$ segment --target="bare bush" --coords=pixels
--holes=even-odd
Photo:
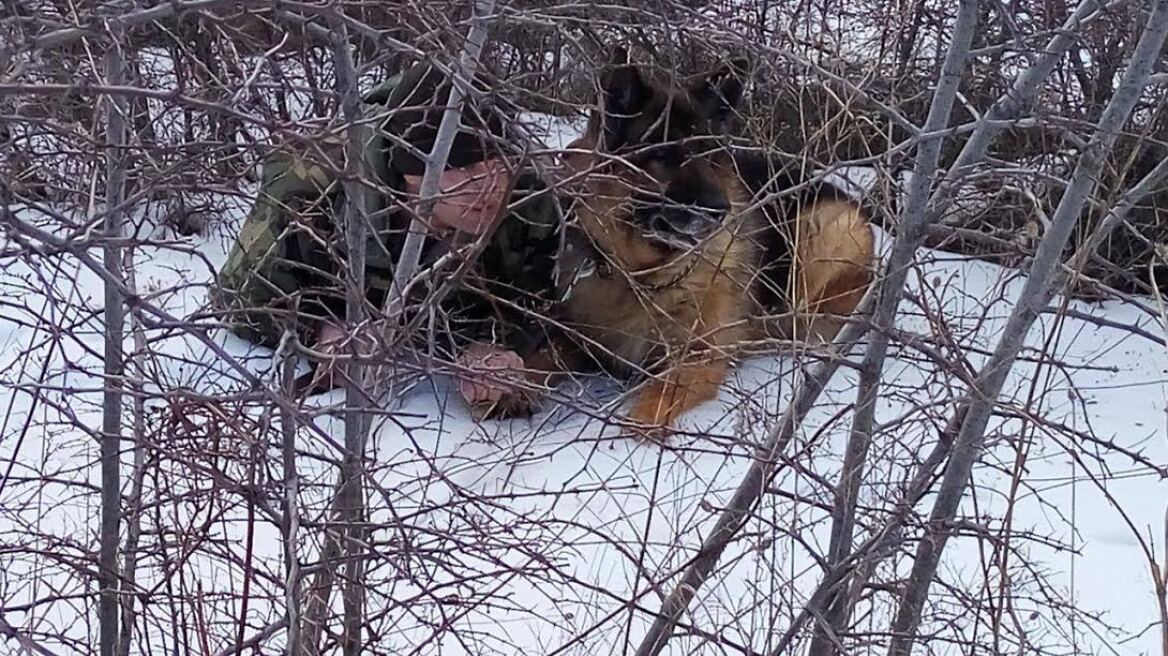
[[[8,2],[0,19],[0,512],[0,654],[643,654],[1096,653],[1168,653],[1165,370],[1168,266],[1165,2],[920,1],[831,3],[735,0],[621,3],[172,0],[126,2]],[[434,330],[448,320],[430,306],[455,283],[441,281],[363,358],[354,358],[345,389],[305,401],[292,388],[306,347],[291,335],[273,351],[230,337],[207,308],[206,294],[255,196],[258,165],[274,148],[333,159],[352,199],[370,192],[355,143],[359,96],[420,57],[497,74],[496,103],[510,108],[540,162],[571,138],[596,100],[595,75],[618,43],[677,78],[697,75],[732,57],[747,57],[750,83],[738,130],[796,163],[850,183],[876,217],[887,254],[865,310],[828,350],[769,344],[739,365],[718,398],[668,447],[624,438],[612,411],[624,398],[607,380],[579,378],[549,393],[549,403],[529,419],[474,422],[448,385],[457,367]],[[397,283],[423,285],[434,264],[409,257]],[[362,252],[361,205],[347,205],[347,245]]]

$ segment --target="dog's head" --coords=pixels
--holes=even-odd
[[[585,230],[626,267],[649,267],[682,253],[695,250],[724,227],[741,192],[719,146],[719,138],[732,132],[735,112],[743,94],[744,62],[739,60],[687,83],[676,83],[653,76],[640,66],[628,63],[622,50],[598,77],[600,96],[599,109],[592,114],[586,134],[570,147],[588,152],[568,156],[570,171],[581,175],[582,187],[578,195],[577,214]]]

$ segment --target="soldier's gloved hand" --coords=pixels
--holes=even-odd
[[[516,384],[522,382],[524,361],[516,352],[498,346],[487,344],[475,344],[458,356],[457,363],[471,372],[458,374],[458,388],[460,393],[476,414],[480,416],[487,414],[502,404],[515,397],[519,390]],[[476,376],[477,371],[483,374]]]
[[[343,384],[345,379],[339,374],[345,365],[332,356],[348,351],[348,343],[353,339],[357,339],[358,355],[370,355],[373,344],[366,334],[351,335],[338,326],[326,321],[320,327],[313,349],[324,354],[326,358],[317,362],[307,392],[313,394],[329,391]]]

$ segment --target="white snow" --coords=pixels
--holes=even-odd
[[[376,487],[369,494],[375,556],[367,565],[369,630],[385,637],[371,653],[458,654],[611,654],[634,648],[677,576],[649,585],[684,566],[750,465],[750,444],[775,425],[808,357],[789,354],[754,357],[737,366],[718,397],[683,420],[701,436],[681,435],[669,449],[621,437],[616,426],[553,406],[523,420],[474,423],[443,375],[409,391],[397,416],[377,418],[368,454]],[[990,423],[990,449],[975,473],[980,487],[962,506],[967,517],[997,537],[1008,501],[1018,444],[1026,450],[1012,517],[1008,581],[1003,584],[990,541],[964,536],[950,541],[928,611],[938,616],[924,627],[946,638],[990,639],[989,610],[974,614],[963,604],[998,605],[1000,585],[1008,586],[1002,652],[1160,654],[1156,604],[1147,560],[1124,515],[1163,561],[1168,485],[1150,469],[1099,445],[1111,441],[1163,469],[1168,463],[1165,347],[1121,330],[1047,314],[1035,325],[1027,345],[1050,352],[1064,367],[1018,363],[1005,392],[1016,408],[1093,439],[1013,418]],[[38,256],[33,261],[6,257],[0,269],[0,404],[0,468],[15,463],[0,498],[0,611],[9,624],[35,635],[60,631],[80,644],[43,643],[63,654],[97,643],[96,604],[72,596],[97,591],[77,581],[72,570],[96,552],[100,476],[97,444],[89,435],[101,428],[102,281],[73,258]],[[279,413],[226,402],[213,430],[206,430],[211,403],[167,413],[200,394],[229,394],[242,380],[194,337],[177,330],[149,330],[148,372],[164,386],[150,388],[147,437],[164,449],[148,480],[139,573],[150,637],[135,633],[134,653],[173,653],[175,639],[195,641],[203,622],[210,653],[225,651],[236,637],[246,557],[248,506],[237,486],[253,480],[264,502],[280,510]],[[684,621],[765,654],[787,627],[821,574],[809,551],[826,551],[831,495],[852,414],[857,374],[846,367],[838,373],[786,452],[789,458],[762,504],[691,605]],[[887,427],[872,448],[859,539],[867,537],[872,518],[891,508],[909,466],[929,449],[964,388],[952,374],[914,351],[893,347],[876,420]],[[1024,280],[1017,272],[923,248],[899,317],[901,329],[931,334],[925,312],[946,323],[960,343],[991,350]],[[211,275],[226,257],[229,231],[138,251],[133,269],[149,300],[181,319],[199,311]],[[279,528],[256,510],[247,638],[281,617],[283,568]],[[336,447],[301,429],[304,521],[317,521],[335,476]],[[1155,318],[1130,305],[1069,303],[1078,311],[1164,335]],[[270,353],[216,329],[210,338],[272,385]],[[621,402],[621,389],[595,379],[561,389],[594,414]],[[892,607],[887,589],[870,597],[856,610],[860,630],[882,631]],[[315,563],[318,529],[302,527],[301,565]],[[341,419],[325,412],[314,421],[339,444],[344,440]],[[697,637],[677,637],[664,653],[688,653],[702,643]],[[312,408],[341,402],[340,391],[308,400]],[[571,128],[549,133],[553,148],[571,138]],[[278,653],[283,631],[266,642],[261,653]],[[700,653],[742,653],[733,646],[705,646]],[[128,442],[121,469],[127,479],[134,459]],[[964,653],[951,643],[935,642],[936,653]],[[900,576],[912,565],[902,554],[893,561]],[[41,225],[63,236],[59,222],[45,219]],[[34,404],[26,386],[39,386],[42,399]],[[1070,603],[1099,620],[1068,613]],[[635,594],[641,610],[630,611],[625,601]],[[58,337],[45,331],[53,324],[67,327]],[[886,565],[875,580],[895,580]],[[51,477],[51,484],[24,482],[30,477]],[[1028,409],[1031,379],[1039,386]],[[976,368],[986,355],[967,354]],[[23,609],[46,596],[56,601]],[[1013,645],[1021,629],[1027,646]],[[931,495],[916,510],[928,513]]]

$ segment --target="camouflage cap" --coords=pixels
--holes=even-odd
[[[431,152],[447,103],[452,83],[448,76],[428,62],[422,62],[405,71],[385,100],[384,107],[392,112],[388,119],[381,125],[381,129],[402,139],[423,153]],[[458,130],[448,158],[448,166],[458,168],[481,162],[493,151],[500,151],[500,144],[506,135],[503,121],[489,102],[475,102],[475,96],[487,95],[493,86],[488,76],[478,69],[471,83],[474,93],[464,96],[465,101]],[[389,165],[399,173],[411,175],[423,175],[425,168],[425,162],[409,149],[390,141],[385,144]]]

